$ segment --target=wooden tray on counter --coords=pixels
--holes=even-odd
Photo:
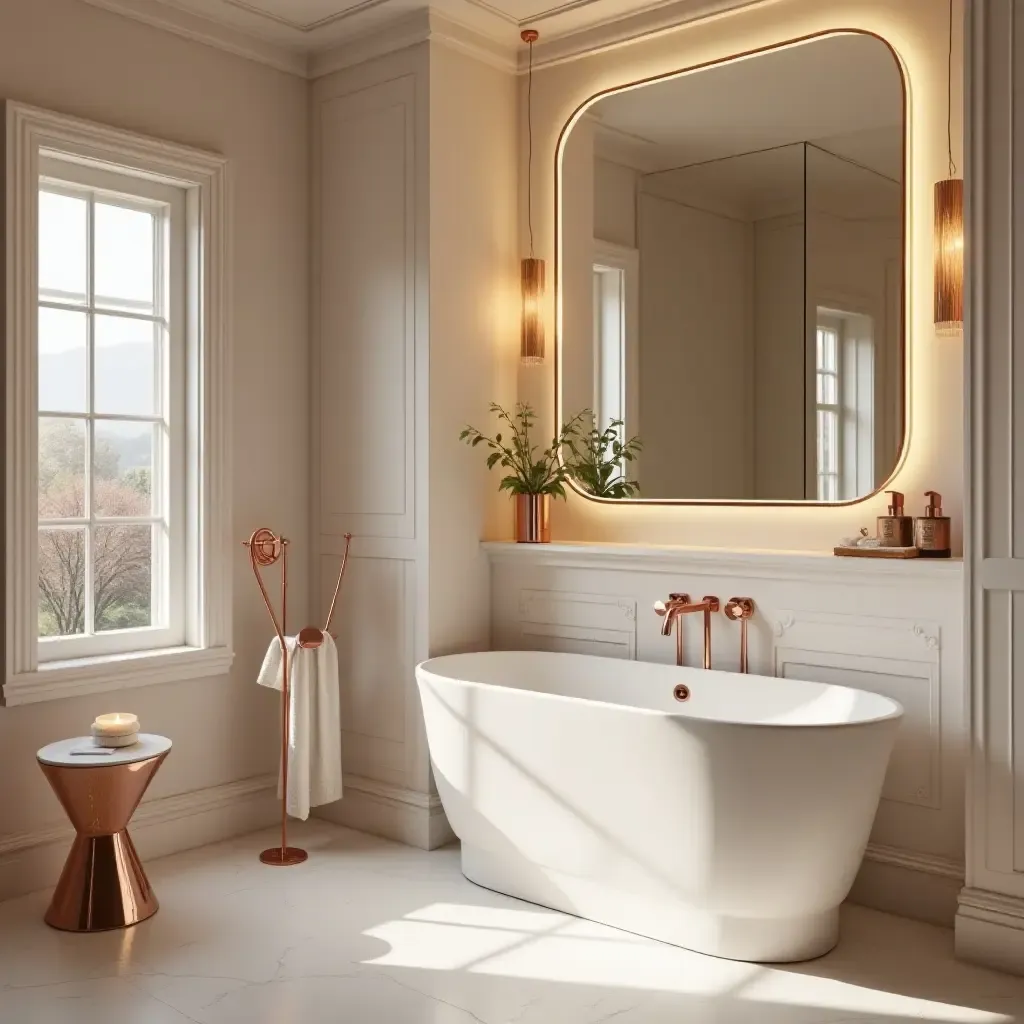
[[[905,559],[915,558],[919,556],[919,550],[915,547],[898,547],[894,548],[874,547],[856,547],[836,546],[833,551],[834,555],[842,557]]]

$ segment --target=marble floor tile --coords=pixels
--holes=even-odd
[[[427,853],[316,821],[294,829],[296,837],[311,853],[307,864],[285,870],[263,867],[256,858],[271,833],[251,835],[152,862],[147,868],[162,905],[156,917],[130,930],[79,936],[50,930],[41,921],[49,893],[38,893],[0,904],[0,1023],[5,1024],[447,1024],[921,1024],[1024,1024],[1024,981],[954,961],[951,932],[854,906],[844,907],[841,944],[830,955],[807,964],[767,967],[710,958],[514,900],[478,887],[462,878],[456,847]]]

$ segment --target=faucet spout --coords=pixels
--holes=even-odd
[[[661,627],[661,634],[666,637],[671,635],[674,628],[676,632],[676,666],[683,666],[683,640],[682,625],[680,619],[681,612],[684,607],[690,604],[691,599],[688,594],[674,593],[669,596],[669,602],[658,601],[654,604],[655,613],[664,618]]]
[[[671,594],[668,602],[657,602],[654,607],[657,614],[664,617],[661,630],[663,636],[669,636],[675,626],[676,636],[677,665],[683,666],[683,643],[681,621],[683,615],[691,613],[704,613],[704,649],[703,668],[711,669],[711,614],[720,610],[720,599],[714,596],[705,596],[700,602],[694,603],[687,594]]]

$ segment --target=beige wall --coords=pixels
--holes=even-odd
[[[298,79],[100,10],[76,0],[35,0],[0,4],[0,96],[222,153],[231,160],[233,345],[233,499],[235,534],[239,542],[235,564],[234,636],[235,664],[230,676],[0,710],[0,838],[65,820],[34,761],[35,750],[49,741],[86,732],[95,714],[115,709],[137,712],[145,729],[173,736],[175,747],[151,788],[153,796],[187,792],[274,770],[276,706],[272,693],[257,689],[253,680],[271,632],[240,541],[256,527],[267,525],[291,537],[289,622],[301,624],[307,615],[308,511],[308,327],[308,176],[307,84]],[[0,859],[0,892],[8,882]]]
[[[554,260],[554,162],[559,133],[578,108],[598,91],[813,33],[841,28],[860,28],[880,34],[895,47],[909,80],[909,216],[907,301],[909,345],[909,451],[892,484],[907,493],[909,510],[920,511],[925,489],[941,490],[954,521],[954,544],[959,550],[962,518],[962,342],[936,338],[931,321],[932,182],[945,176],[947,9],[933,0],[777,0],[573,61],[537,70],[533,89],[534,163],[532,176],[538,255]],[[871,525],[885,504],[881,496],[841,509],[617,506],[593,503],[574,495],[566,505],[555,504],[553,531],[560,539],[618,541],[823,551],[862,525]],[[553,360],[540,368],[523,367],[519,374],[519,397],[533,403],[553,423]],[[959,166],[961,68],[958,60],[954,65],[952,119],[955,154]],[[961,50],[958,9],[953,53]],[[700,444],[700,432],[693,432],[686,443]]]
[[[641,193],[638,204],[640,253],[639,421],[637,431],[644,442],[637,473],[643,496],[657,499],[713,496],[726,499],[749,497],[752,493],[748,422],[750,404],[747,383],[752,344],[752,229],[749,224],[659,196]],[[681,444],[680,426],[686,422],[707,427],[703,444]]]
[[[637,236],[636,217],[638,172],[630,167],[597,157],[594,161],[594,221],[593,230],[594,238],[629,248],[637,248]]]
[[[754,324],[755,336],[753,374],[755,497],[767,500],[792,498],[805,492],[805,348],[804,344],[805,234],[803,214],[759,220],[755,223]]]
[[[499,532],[508,515],[508,497],[496,492],[500,466],[488,473],[482,447],[470,450],[456,440],[467,421],[493,436],[496,425],[487,408],[492,400],[510,409],[515,404],[515,376],[519,347],[519,313],[516,203],[516,90],[514,77],[442,45],[430,46],[430,187],[429,554],[429,655],[487,647],[490,633],[490,570],[477,538]]]

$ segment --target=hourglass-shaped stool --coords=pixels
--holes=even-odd
[[[126,828],[145,791],[172,746],[170,739],[152,734],[140,734],[138,744],[105,752],[76,754],[71,751],[86,751],[94,745],[91,735],[50,744],[37,752],[37,760],[77,832],[44,920],[60,930],[87,932],[127,927],[154,915],[159,905]]]

